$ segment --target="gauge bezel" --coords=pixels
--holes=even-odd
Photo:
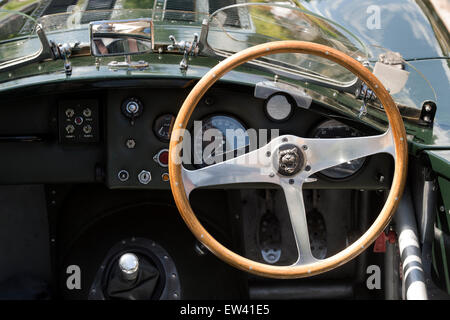
[[[263,109],[266,116],[271,122],[278,123],[282,123],[286,122],[293,116],[295,108],[297,107],[297,105],[295,101],[292,97],[292,96],[286,93],[282,92],[275,92],[275,93],[266,98],[264,102],[264,106]],[[290,112],[287,117],[286,117],[282,119],[276,119],[271,116],[268,110],[268,103],[273,97],[279,95],[280,95],[285,97],[288,102],[291,106],[291,108]]]
[[[324,170],[327,170],[332,168],[325,169],[319,172],[315,173],[316,176],[332,182],[347,181],[348,181],[356,177],[364,171],[363,169],[367,166],[370,161],[370,157],[364,157],[363,162],[359,168],[351,174],[347,176],[341,178],[331,177],[323,173]],[[315,135],[318,131],[320,127],[321,126],[326,123],[330,121],[335,121],[354,130],[358,130],[338,120],[331,118],[329,118],[321,121],[313,127],[313,128],[310,132],[309,137],[311,138],[320,139],[315,136]]]
[[[170,141],[171,132],[170,132],[169,137],[168,139],[161,137],[157,134],[156,125],[157,120],[164,116],[168,116],[169,115],[173,117],[173,123],[175,122],[175,118],[177,118],[171,113],[163,113],[157,116],[156,116],[152,124],[152,129],[153,133],[158,140],[165,143],[169,143]],[[172,126],[172,130],[170,130],[173,131],[173,127]]]

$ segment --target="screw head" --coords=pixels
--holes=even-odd
[[[126,142],[126,147],[129,149],[134,149],[136,145],[136,141],[133,139],[128,139]]]

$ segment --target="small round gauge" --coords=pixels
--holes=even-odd
[[[235,118],[223,115],[215,115],[201,121],[201,130],[196,129],[194,124],[194,148],[193,152],[194,156],[194,165],[197,167],[203,167],[226,160],[235,150],[239,150],[249,145],[249,137],[243,124]],[[220,139],[220,141],[216,141],[216,139]]]
[[[292,115],[294,108],[290,98],[283,94],[274,94],[267,99],[265,105],[265,110],[266,114],[271,121],[278,122],[282,122],[288,120],[291,115]]]
[[[170,137],[172,130],[173,125],[175,121],[175,117],[171,114],[165,114],[160,116],[155,120],[153,128],[155,134],[160,140],[164,142],[168,142],[170,141]]]
[[[319,125],[314,131],[313,138],[346,138],[362,136],[362,135],[359,131],[344,124],[335,120],[328,120]],[[320,173],[327,177],[334,179],[343,179],[347,178],[351,176],[361,169],[364,163],[366,158],[360,158],[350,161],[346,162],[336,166],[320,171]]]

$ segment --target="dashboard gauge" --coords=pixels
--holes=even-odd
[[[292,114],[294,109],[293,105],[288,97],[282,94],[274,94],[266,100],[265,106],[265,110],[266,114],[271,121],[278,122],[282,122],[288,120]]]
[[[170,137],[172,130],[173,125],[175,121],[175,117],[171,114],[165,114],[160,116],[155,120],[153,129],[155,134],[160,140],[164,142],[168,142],[170,141]]]
[[[223,115],[215,115],[201,121],[201,128],[194,125],[194,143],[193,147],[194,161],[194,165],[199,168],[220,162],[234,156],[236,150],[241,150],[249,145],[249,137],[243,124],[235,118]]]
[[[319,125],[314,131],[313,138],[346,138],[362,136],[362,134],[357,130],[335,120],[328,120]],[[350,177],[361,169],[366,159],[365,157],[343,163],[339,165],[320,171],[320,173],[327,177],[335,179],[344,179]]]

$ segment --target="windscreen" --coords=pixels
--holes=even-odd
[[[215,12],[210,16],[207,43],[217,54],[226,56],[255,45],[272,41],[285,40],[297,40],[318,43],[337,49],[358,60],[362,61],[368,59],[365,47],[360,41],[349,32],[332,21],[290,5],[282,4],[247,3],[225,7]],[[342,86],[348,86],[355,82],[355,76],[344,68],[335,63],[323,58],[302,54],[277,54],[257,59],[260,64],[267,64],[285,71],[329,81]]]
[[[0,9],[0,65],[5,64],[13,60],[24,58],[38,53],[42,48],[41,43],[36,34],[37,21],[23,12],[6,9],[5,8],[10,8],[6,5],[3,5]]]

